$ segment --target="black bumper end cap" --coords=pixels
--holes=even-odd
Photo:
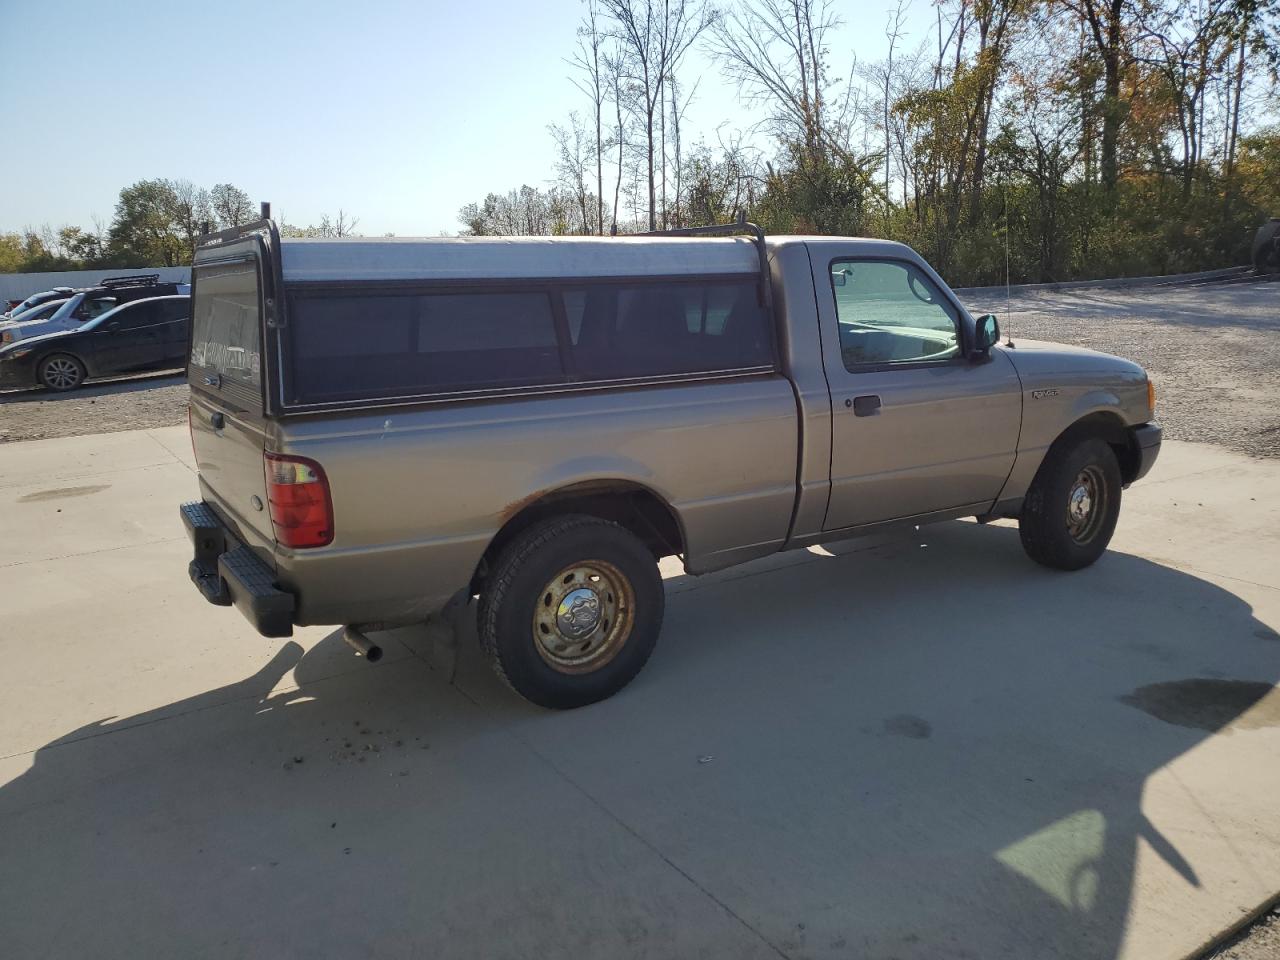
[[[293,595],[277,588],[273,571],[253,551],[236,541],[206,502],[192,502],[181,505],[180,512],[185,527],[194,547],[195,555],[188,568],[190,579],[208,602],[221,606],[234,605],[264,637],[292,637],[296,601]]]
[[[274,638],[292,636],[295,599],[292,594],[280,590],[275,586],[273,573],[252,551],[243,546],[237,546],[218,557],[218,574],[228,587],[233,603],[263,636]]]
[[[1162,441],[1162,427],[1157,423],[1152,422],[1131,428],[1132,440],[1137,453],[1137,468],[1129,482],[1140,480],[1148,474],[1158,457]]]

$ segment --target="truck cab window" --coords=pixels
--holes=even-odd
[[[949,361],[959,354],[959,318],[956,310],[923,272],[910,263],[899,261],[849,260],[832,263],[831,273],[843,363],[850,372],[887,364]]]

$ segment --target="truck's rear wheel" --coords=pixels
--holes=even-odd
[[[545,520],[519,533],[499,554],[481,596],[478,613],[478,636],[497,673],[517,692],[537,705],[559,709],[578,707],[604,699],[621,689],[641,670],[651,653],[662,624],[665,595],[652,552],[637,537],[615,523],[581,514]]]
[[[1050,448],[1025,497],[1019,524],[1021,541],[1028,556],[1042,565],[1063,570],[1078,570],[1095,562],[1107,548],[1118,520],[1121,498],[1122,480],[1115,454],[1107,443],[1096,437],[1083,436],[1077,438],[1063,437]]]

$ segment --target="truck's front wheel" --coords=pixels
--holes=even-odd
[[[584,515],[571,515],[540,522],[521,532],[500,551],[479,601],[478,636],[497,673],[519,694],[537,705],[559,709],[573,708],[605,699],[624,687],[643,668],[656,642],[664,614],[664,591],[653,555],[637,537],[615,523]]]
[[[1068,435],[1055,442],[1048,452],[1025,497],[1019,527],[1022,545],[1032,560],[1049,567],[1065,570],[1078,570],[1095,562],[1107,548],[1118,520],[1121,498],[1122,480],[1115,454],[1107,443],[1096,437],[1072,437]]]

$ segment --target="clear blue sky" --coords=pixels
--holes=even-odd
[[[542,186],[553,174],[553,148],[546,126],[590,105],[566,78],[582,4],[577,0],[488,0],[484,4],[427,0],[421,2],[248,0],[0,0],[0,231],[42,224],[91,226],[94,215],[109,223],[119,188],[142,178],[186,178],[202,186],[231,181],[293,223],[306,224],[342,207],[360,217],[359,232],[407,235],[457,231],[456,210],[466,202],[525,183]],[[836,3],[847,24],[832,40],[832,68],[845,71],[854,52],[862,63],[884,57],[888,0]],[[681,75],[686,86],[703,74],[689,124],[713,143],[716,126],[745,127],[754,119],[700,54],[693,55]],[[914,0],[912,44],[920,40],[931,13],[929,0]]]

